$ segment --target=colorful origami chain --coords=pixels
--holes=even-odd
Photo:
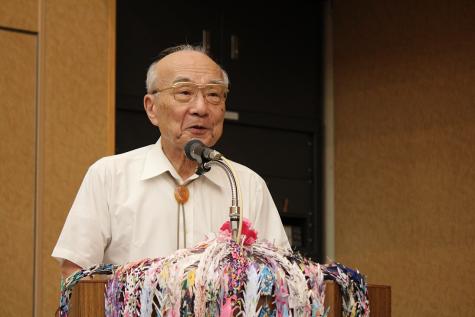
[[[342,309],[343,317],[368,317],[370,313],[367,284],[363,275],[357,270],[351,269],[340,263],[335,262],[322,266],[325,278],[325,280],[333,280],[339,285],[342,295]]]
[[[234,316],[265,317],[326,317],[329,309],[324,310],[325,279],[333,280],[342,288],[344,317],[369,316],[369,307],[366,282],[361,274],[338,263],[321,265],[287,249],[280,249],[264,241],[256,241],[257,236],[248,223],[244,223],[247,236],[242,239],[243,243],[239,244],[232,240],[228,231],[224,230],[215,238],[203,242],[193,248],[179,250],[168,257],[142,260],[121,266],[109,265],[101,265],[77,272],[62,283],[59,316],[68,317],[71,289],[84,277],[99,274],[107,274],[112,276],[107,283],[105,298],[105,313],[107,317],[130,317],[147,316],[170,317],[230,317]]]
[[[63,317],[67,317],[69,313],[69,304],[72,292],[73,287],[82,279],[89,276],[96,275],[107,275],[111,274],[118,266],[110,264],[102,264],[100,265],[92,266],[92,267],[78,271],[67,278],[61,280],[61,284],[60,305],[57,311],[57,316]]]

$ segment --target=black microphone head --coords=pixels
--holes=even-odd
[[[185,154],[188,159],[201,162],[201,154],[206,146],[199,140],[197,139],[193,139],[189,141],[185,144],[184,150]]]

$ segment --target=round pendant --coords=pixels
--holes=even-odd
[[[175,190],[174,195],[177,202],[181,204],[185,204],[188,201],[189,197],[189,191],[187,187],[185,186],[180,185],[175,188]]]

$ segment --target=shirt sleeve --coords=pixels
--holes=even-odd
[[[96,163],[90,167],[84,178],[76,197],[70,210],[52,255],[60,261],[66,259],[84,268],[89,267],[93,265],[102,263],[105,249],[110,239],[110,221],[106,186],[107,180],[105,168]]]
[[[281,248],[290,248],[290,244],[287,237],[278,211],[266,184],[262,178],[256,174],[252,181],[255,188],[255,190],[251,193],[256,196],[250,200],[255,203],[251,206],[253,216],[251,220],[258,233],[258,239],[264,239],[272,243]]]

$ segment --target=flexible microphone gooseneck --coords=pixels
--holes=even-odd
[[[192,139],[185,145],[184,150],[186,157],[191,160],[195,161],[199,164],[195,173],[201,175],[207,172],[211,169],[211,165],[216,165],[223,169],[230,183],[232,196],[231,206],[229,212],[230,222],[233,240],[239,243],[242,225],[242,218],[238,199],[239,195],[239,191],[236,180],[236,176],[229,162],[225,159],[223,155],[217,151],[205,146],[200,140]]]

